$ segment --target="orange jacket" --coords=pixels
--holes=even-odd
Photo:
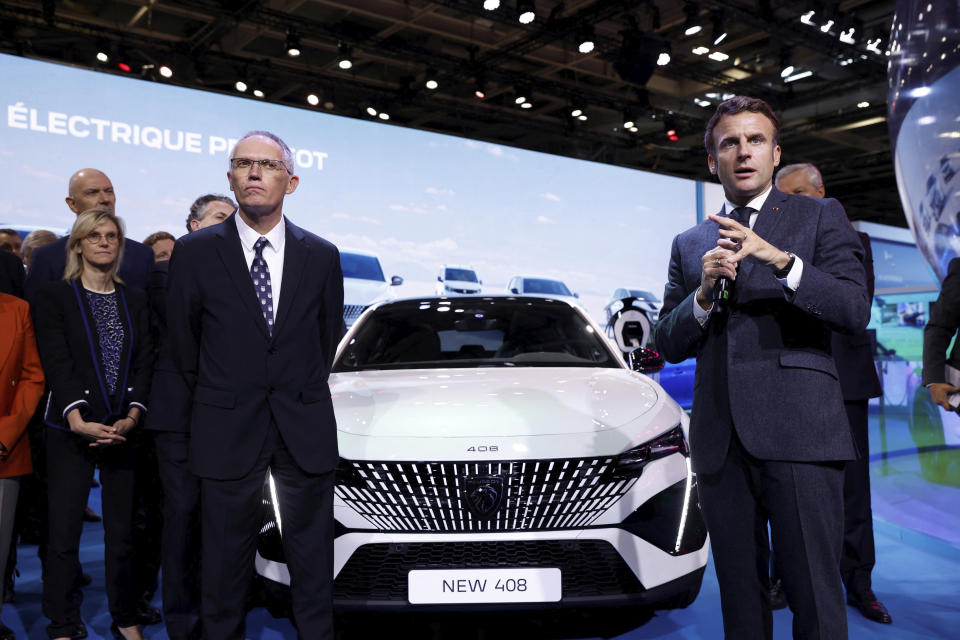
[[[30,473],[32,469],[29,440],[26,436],[26,428],[44,392],[44,376],[37,349],[34,332],[29,313],[29,306],[25,301],[10,295],[0,293],[0,442],[7,450],[6,454],[0,461],[0,477],[12,477]]]

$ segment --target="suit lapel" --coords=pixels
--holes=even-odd
[[[274,336],[282,329],[291,311],[293,302],[297,295],[297,291],[306,269],[306,260],[308,252],[304,245],[305,237],[302,230],[285,219],[285,234],[284,261],[282,273],[282,287],[283,295],[280,300],[276,316],[274,328]]]
[[[257,297],[241,244],[235,218],[239,214],[235,213],[218,226],[217,236],[220,240],[217,244],[217,252],[237,290],[239,298],[248,309],[255,317],[255,322],[265,337],[269,336],[262,309]]]
[[[785,199],[785,195],[774,187],[765,201],[753,229],[756,234],[771,244],[777,245],[772,239],[776,234],[779,223],[782,217],[782,204]],[[755,260],[749,259],[741,262],[738,279],[745,282],[753,271],[757,264]]]

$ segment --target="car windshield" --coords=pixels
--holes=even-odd
[[[384,282],[385,280],[378,258],[374,256],[344,252],[340,252],[340,256],[342,272],[345,278],[353,278],[371,280]]]
[[[472,270],[468,269],[454,268],[445,268],[445,280],[453,281],[470,282],[476,283],[478,280],[476,273]]]
[[[621,362],[587,320],[566,302],[547,299],[473,297],[450,300],[429,299],[394,302],[379,307],[366,317],[333,367],[334,372],[386,369],[421,369],[463,367],[601,367],[620,368]]]
[[[650,292],[643,290],[636,289],[627,290],[630,296],[646,301],[651,302],[659,302],[659,299],[655,295]]]
[[[524,278],[524,285],[523,292],[526,294],[543,294],[572,296],[572,294],[563,282],[555,280],[535,278]]]

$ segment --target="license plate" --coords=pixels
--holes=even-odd
[[[559,568],[520,568],[514,569],[463,569],[441,570],[413,570],[408,573],[408,600],[412,604],[508,603],[535,602],[558,602],[561,598],[561,572]]]

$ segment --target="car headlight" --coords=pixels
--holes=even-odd
[[[616,457],[613,467],[613,473],[618,476],[622,475],[633,477],[639,475],[647,464],[653,461],[678,453],[688,457],[689,449],[682,429],[679,424],[674,429],[653,440],[623,452]]]

